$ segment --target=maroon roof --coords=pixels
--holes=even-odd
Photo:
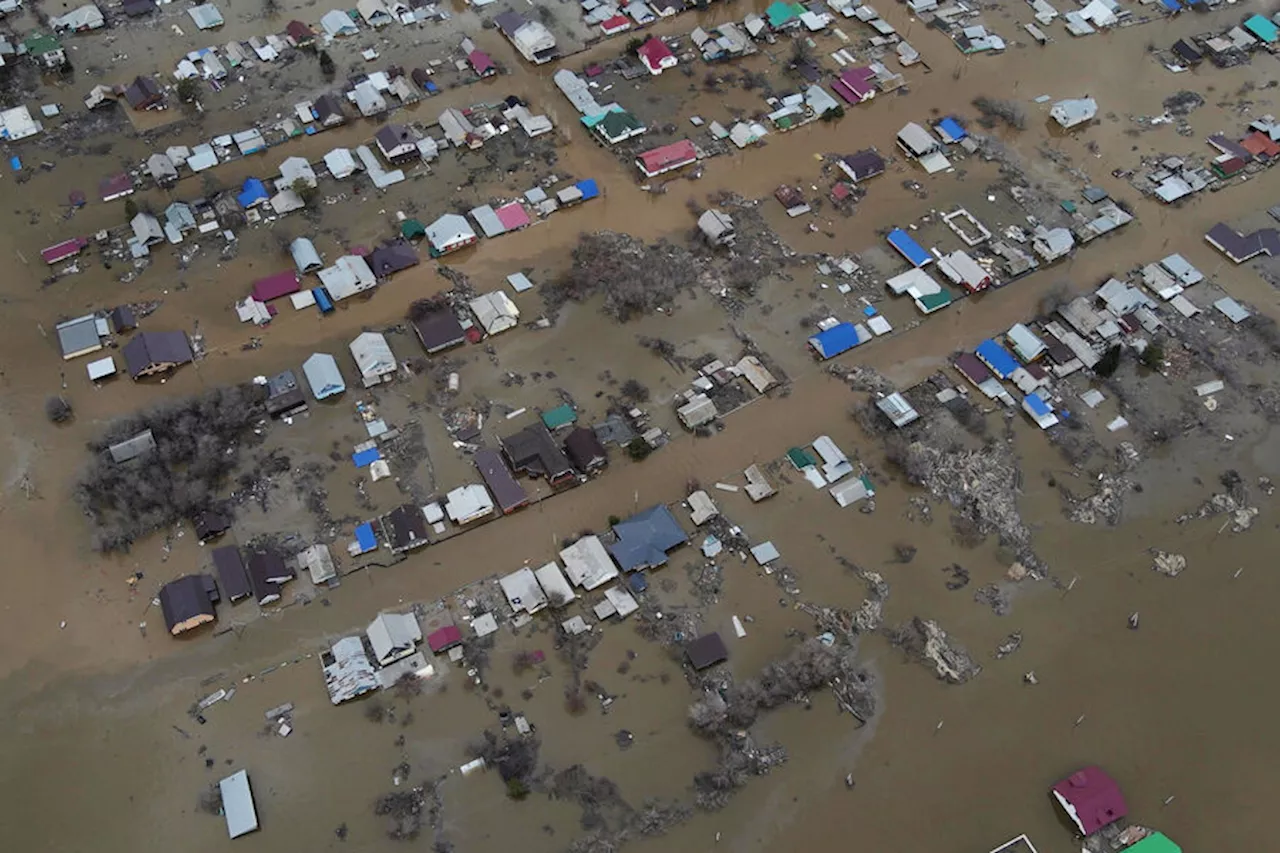
[[[497,500],[504,514],[511,512],[528,503],[528,494],[515,479],[501,454],[492,449],[484,448],[477,451],[474,456],[474,462],[484,481]]]
[[[100,184],[100,194],[103,200],[105,201],[125,193],[131,192],[133,188],[133,182],[131,177],[127,173],[122,173],[115,176],[103,180]]]
[[[296,20],[291,20],[286,26],[285,34],[296,42],[294,43],[300,43],[315,39],[315,33],[310,26],[303,22]]]
[[[1087,836],[1127,815],[1127,806],[1118,784],[1107,773],[1095,766],[1089,766],[1074,773],[1054,785],[1052,789],[1055,796],[1083,834]]]
[[[475,50],[468,54],[468,59],[475,72],[481,75],[485,75],[497,70],[496,65],[487,53],[479,50]]]
[[[461,630],[452,624],[441,628],[427,635],[427,644],[433,653],[438,653],[460,644],[462,640]]]
[[[988,367],[972,353],[965,353],[959,354],[953,363],[955,369],[976,386],[980,384],[993,375]]]
[[[41,257],[47,264],[53,264],[77,254],[89,244],[85,238],[78,237],[67,240],[41,250]]]
[[[299,291],[300,287],[299,278],[296,272],[290,269],[265,277],[254,282],[252,293],[254,299],[264,303]]]

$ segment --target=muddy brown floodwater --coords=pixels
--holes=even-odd
[[[1232,534],[1219,517],[1176,525],[1172,519],[1205,501],[1224,470],[1280,478],[1280,430],[1256,417],[1233,439],[1202,431],[1148,452],[1131,476],[1142,486],[1114,529],[1064,519],[1054,479],[1081,478],[1043,436],[1018,418],[1010,431],[1022,474],[1018,501],[1055,581],[1019,585],[1006,616],[974,601],[973,592],[1004,579],[1009,557],[994,542],[958,544],[941,503],[931,525],[908,500],[920,493],[891,472],[881,448],[848,415],[854,396],[802,353],[805,284],[770,282],[758,309],[734,319],[788,370],[790,394],[761,400],[728,420],[725,431],[703,440],[678,431],[664,450],[641,464],[616,458],[593,482],[393,565],[346,578],[340,589],[235,626],[236,631],[173,641],[148,603],[158,581],[205,566],[206,556],[189,534],[164,546],[148,539],[127,555],[94,553],[72,493],[86,445],[113,418],[168,398],[296,365],[315,349],[341,350],[359,329],[400,323],[406,303],[450,286],[425,264],[326,319],[284,314],[261,332],[237,324],[230,306],[251,280],[288,262],[278,242],[309,227],[289,220],[243,234],[234,260],[219,262],[210,253],[180,271],[170,255],[127,284],[99,264],[43,287],[38,250],[67,234],[120,225],[120,207],[95,203],[61,221],[59,205],[149,148],[138,138],[122,136],[111,153],[64,159],[26,184],[0,179],[0,535],[7,544],[0,620],[0,836],[9,848],[62,851],[183,849],[192,853],[228,849],[222,819],[198,809],[201,792],[229,771],[249,768],[263,829],[234,845],[246,851],[394,850],[373,798],[392,790],[394,768],[410,766],[409,786],[440,778],[441,822],[432,832],[459,850],[564,850],[583,832],[580,808],[537,794],[515,803],[493,772],[461,778],[468,746],[507,703],[537,726],[543,763],[611,778],[630,804],[686,797],[693,776],[716,760],[685,723],[692,698],[678,664],[632,624],[608,625],[584,675],[616,697],[606,712],[590,695],[581,715],[564,707],[567,668],[553,652],[555,627],[541,616],[519,633],[503,629],[486,678],[486,695],[450,664],[423,695],[329,706],[315,657],[333,639],[361,630],[378,610],[434,601],[479,578],[541,563],[582,530],[653,503],[677,503],[689,483],[740,482],[740,471],[827,433],[878,474],[875,513],[840,508],[793,474],[771,501],[753,505],[741,493],[714,492],[722,510],[755,541],[773,540],[796,579],[800,600],[856,608],[866,593],[847,564],[880,572],[891,587],[884,618],[890,626],[917,616],[936,620],[984,665],[976,680],[944,685],[877,635],[863,639],[860,656],[880,678],[881,710],[869,726],[855,729],[825,693],[758,723],[757,738],[787,747],[789,761],[751,782],[720,812],[695,814],[659,839],[634,839],[634,850],[792,851],[832,845],[889,851],[984,851],[1027,831],[1042,853],[1079,848],[1048,802],[1047,785],[1080,765],[1099,762],[1123,783],[1134,821],[1159,828],[1189,850],[1263,848],[1272,834],[1261,805],[1280,746],[1263,665],[1280,653],[1272,605],[1280,591],[1270,558],[1280,549],[1273,499],[1250,530]],[[767,146],[710,160],[701,181],[673,181],[662,195],[641,192],[630,170],[585,137],[544,69],[530,70],[491,32],[477,29],[482,44],[516,73],[451,90],[410,117],[429,122],[440,105],[496,101],[514,91],[564,127],[552,171],[601,180],[605,197],[449,260],[483,291],[521,267],[544,281],[566,269],[578,233],[604,227],[648,239],[685,239],[693,222],[686,205],[724,190],[762,199],[763,216],[799,252],[858,252],[877,244],[876,232],[961,203],[977,211],[994,166],[966,163],[965,173],[926,179],[899,164],[870,188],[855,216],[788,220],[768,197],[780,183],[818,184],[816,155],[891,145],[898,127],[936,113],[968,113],[981,93],[1023,102],[1032,120],[1027,130],[1002,136],[1035,181],[1063,186],[1063,173],[1041,148],[1053,150],[1136,210],[1138,220],[1068,261],[845,357],[905,386],[929,376],[949,353],[1034,314],[1056,284],[1079,291],[1173,251],[1181,252],[1234,296],[1275,317],[1273,287],[1248,268],[1227,266],[1201,239],[1218,220],[1252,214],[1276,202],[1271,172],[1175,209],[1159,208],[1110,175],[1146,154],[1204,152],[1201,138],[1273,111],[1274,58],[1260,53],[1249,66],[1170,75],[1147,52],[1147,46],[1223,25],[1236,11],[1183,16],[1043,47],[1017,43],[1005,55],[963,59],[946,38],[895,7],[880,10],[933,64],[905,70],[910,92],[879,97],[837,122],[769,137]],[[619,331],[594,304],[569,305],[549,332],[516,330],[494,342],[499,367],[469,348],[460,372],[468,390],[516,407],[546,402],[550,386],[503,387],[503,373],[554,369],[556,381],[588,405],[606,367],[615,377],[644,376],[661,405],[687,378],[635,343],[638,334],[675,340],[687,356],[733,341],[727,315],[705,296]],[[191,329],[198,320],[210,355],[162,384],[84,383],[81,362],[61,362],[49,337],[57,319],[125,301],[163,299],[156,327]],[[426,212],[520,191],[549,168],[523,164],[464,187],[469,166],[448,160],[385,197],[362,194],[321,210],[326,253],[387,234],[395,211],[410,202]],[[696,605],[703,628],[732,638],[731,617],[748,615],[747,638],[730,640],[730,669],[745,679],[793,646],[795,631],[813,631],[774,577],[735,557],[725,560],[719,596]],[[757,108],[758,94],[701,92],[693,78],[671,73],[619,94],[669,121]],[[354,435],[344,402],[271,437],[292,454],[324,456]],[[1052,134],[1036,97],[1092,94],[1104,118],[1069,137]],[[651,594],[666,606],[686,606],[694,592],[687,566],[703,563],[693,544],[673,553]],[[1207,94],[1187,120],[1193,133],[1179,137],[1170,124],[1132,134],[1130,116],[1152,116],[1180,88]],[[471,468],[429,416],[434,477],[452,488]],[[360,125],[290,144],[311,159],[340,143],[361,143],[373,131]],[[161,68],[186,47],[144,34],[124,46]],[[365,513],[353,499],[346,470],[327,479],[334,517]],[[50,428],[43,416],[44,399],[66,387],[77,414],[71,425]],[[988,23],[1012,41],[1028,7],[1010,1],[987,12]],[[663,33],[743,16],[744,3],[660,24]],[[263,711],[293,701],[294,733],[286,739],[264,729]],[[1149,548],[1185,555],[1189,568],[1175,579],[1152,572]],[[228,109],[179,134],[187,143],[240,121]],[[186,713],[215,686],[236,686],[200,723]],[[516,672],[508,662],[520,650],[544,650],[546,673]],[[570,61],[572,67],[616,55],[622,44],[607,42]],[[227,183],[268,167],[239,162],[218,177]],[[959,563],[970,586],[949,591],[944,567]],[[995,659],[1002,638],[1018,631],[1023,643],[1010,657]],[[748,61],[763,69],[785,55],[785,43]],[[910,176],[927,184],[923,201],[899,185]],[[398,502],[395,490],[371,491],[382,511]],[[528,317],[541,311],[535,294],[518,298]],[[406,335],[394,338],[398,355],[418,355]],[[910,563],[895,560],[895,545],[919,549]],[[264,516],[247,513],[246,526],[271,529]],[[1128,630],[1129,613],[1141,613],[1140,630]]]

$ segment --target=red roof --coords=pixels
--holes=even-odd
[[[833,82],[832,87],[842,98],[851,103],[859,103],[874,94],[875,88],[873,81],[876,75],[868,66],[843,70],[838,78]]]
[[[40,253],[43,260],[48,264],[53,264],[65,259],[76,255],[89,244],[85,238],[77,237],[59,243],[44,249]]]
[[[315,33],[310,26],[303,22],[296,20],[292,20],[286,26],[285,34],[297,42],[302,42],[315,39]]]
[[[107,201],[124,194],[131,194],[133,190],[133,180],[127,173],[123,173],[103,180],[100,184],[100,193],[103,200]]]
[[[433,653],[438,653],[461,643],[462,637],[460,630],[456,626],[450,625],[430,633],[427,638],[427,644]]]
[[[482,51],[475,50],[468,54],[468,59],[473,69],[479,74],[483,75],[496,70],[496,66],[488,54]]]
[[[639,158],[641,166],[647,174],[654,174],[661,171],[678,167],[695,161],[697,156],[694,144],[686,139],[642,153]]]
[[[1052,789],[1054,796],[1083,834],[1087,836],[1127,815],[1127,805],[1117,783],[1101,769],[1095,766],[1089,766],[1056,783]]]
[[[522,205],[518,202],[512,202],[495,210],[496,215],[508,232],[528,226],[531,221],[529,216]]]
[[[631,22],[628,17],[619,14],[607,19],[600,24],[602,31],[608,34],[625,30],[630,27]]]
[[[1256,130],[1241,140],[1241,146],[1254,155],[1266,159],[1270,159],[1280,155],[1280,145],[1270,139],[1268,135]]]
[[[294,270],[287,270],[263,278],[254,282],[252,294],[257,301],[265,303],[271,300],[294,293],[299,291],[300,287],[298,275]]]
[[[663,41],[655,36],[652,36],[637,49],[637,53],[641,59],[652,72],[657,73],[669,64],[674,64],[675,56]]]

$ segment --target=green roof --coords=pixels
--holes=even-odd
[[[29,53],[33,55],[40,55],[56,51],[61,49],[60,42],[53,36],[41,33],[34,33],[22,42]]]
[[[869,496],[875,496],[875,489],[873,484],[869,477],[865,475],[859,477]]]
[[[1181,853],[1181,848],[1161,832],[1154,832],[1126,849],[1125,853]]]
[[[553,430],[574,423],[578,419],[575,410],[567,403],[543,413],[541,417],[544,424],[548,429]]]
[[[406,238],[420,238],[426,236],[426,230],[424,225],[418,219],[407,219],[402,223],[401,230],[401,235]]]
[[[765,13],[771,26],[775,28],[786,24],[799,17],[805,10],[801,4],[783,2],[783,0],[776,0],[767,8]]]
[[[625,110],[609,111],[601,117],[595,126],[607,137],[617,137],[638,130],[642,130],[643,126],[639,119]]]
[[[787,457],[796,468],[801,470],[807,467],[816,467],[817,461],[813,455],[801,448],[793,447],[787,451]]]
[[[923,295],[916,300],[921,310],[927,314],[945,307],[951,303],[951,297],[949,293],[945,291],[940,291],[939,293]]]

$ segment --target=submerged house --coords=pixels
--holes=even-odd
[[[378,666],[385,666],[413,654],[416,648],[416,644],[422,640],[422,632],[416,616],[412,613],[380,613],[367,628],[366,632]]]
[[[525,59],[534,64],[544,64],[556,58],[558,54],[555,38],[544,24],[531,20],[516,12],[508,11],[495,16],[494,22],[502,33]]]
[[[658,504],[612,526],[618,540],[608,546],[609,553],[624,571],[632,571],[664,565],[667,561],[667,552],[687,542],[687,535],[666,506]]]
[[[383,278],[417,265],[420,261],[418,254],[412,245],[405,240],[399,239],[380,246],[372,251],[367,257],[368,265],[376,277]]]
[[[449,213],[443,215],[426,227],[426,236],[430,249],[430,253],[433,258],[440,257],[478,242],[478,237],[466,218],[458,214]]]
[[[644,176],[651,178],[678,169],[696,162],[697,158],[697,151],[693,142],[686,139],[650,150],[639,155],[635,163]]]
[[[528,494],[515,478],[503,457],[498,451],[482,447],[474,454],[474,463],[484,482],[496,500],[503,514],[508,514],[528,504]]]
[[[215,620],[214,600],[217,594],[212,577],[205,575],[188,575],[163,585],[158,596],[167,630],[174,636]]]
[[[1099,767],[1090,766],[1077,771],[1054,785],[1051,790],[1053,797],[1082,835],[1087,836],[1125,817],[1129,812],[1118,783]]]
[[[157,109],[164,106],[164,93],[158,82],[150,76],[138,76],[125,90],[124,96],[132,109],[139,110]]]
[[[380,685],[373,667],[369,660],[359,636],[341,638],[330,650],[321,655],[321,664],[332,705],[338,705],[378,689]]]
[[[363,332],[352,341],[349,347],[352,356],[358,367],[364,387],[370,387],[389,380],[399,368],[385,335],[375,332]]]
[[[453,311],[447,307],[424,313],[412,321],[416,333],[423,347],[429,355],[460,345],[466,341],[465,331]]]
[[[564,447],[566,454],[576,467],[584,473],[592,473],[607,466],[608,462],[607,452],[593,430],[585,427],[576,427],[565,438]]]
[[[501,439],[502,448],[514,471],[533,477],[544,477],[553,486],[572,481],[577,477],[575,470],[564,453],[555,442],[544,424],[538,422],[512,435]]]
[[[313,353],[303,364],[303,371],[313,395],[318,401],[345,391],[345,384],[336,360],[333,356],[326,353]]]
[[[221,584],[223,593],[231,604],[252,594],[246,567],[238,547],[231,545],[215,548],[211,556]]]
[[[124,346],[122,351],[127,367],[132,378],[138,379],[166,372],[193,361],[194,357],[186,333],[181,331],[144,331],[138,333]]]
[[[416,507],[406,504],[396,508],[382,517],[381,522],[384,534],[393,553],[401,553],[425,546],[429,543],[425,520],[421,511]]]

